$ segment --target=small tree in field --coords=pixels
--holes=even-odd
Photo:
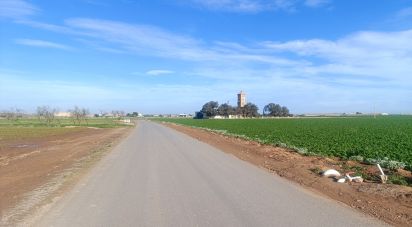
[[[50,126],[55,120],[55,115],[57,111],[58,110],[54,108],[50,108],[49,106],[41,106],[37,107],[37,112],[36,110],[37,116],[40,122],[44,122],[48,125]]]
[[[87,117],[89,113],[89,110],[85,108],[82,108],[81,111],[81,117],[86,123],[87,126],[88,124],[88,122]]]
[[[16,121],[22,118],[23,116],[23,110],[16,108],[12,108],[8,111],[6,111],[2,113],[6,119],[12,121]]]
[[[87,126],[88,125],[87,116],[89,114],[89,110],[85,108],[80,108],[77,106],[75,106],[74,109],[68,111],[71,113],[71,117],[74,124],[76,125],[76,124],[80,125],[82,121],[86,122]]]

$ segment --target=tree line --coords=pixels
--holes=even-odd
[[[127,113],[121,110],[113,110],[110,112],[99,111],[102,113],[98,114],[90,115],[90,111],[86,108],[75,106],[71,109],[67,110],[68,115],[64,116],[56,117],[59,113],[59,109],[55,108],[45,105],[36,107],[36,113],[32,114],[25,113],[24,110],[16,108],[11,108],[8,110],[0,111],[0,118],[4,118],[10,121],[17,121],[23,118],[37,118],[39,121],[48,125],[56,123],[60,124],[60,119],[65,118],[72,120],[73,124],[78,125],[84,123],[88,124],[88,117],[110,117],[117,118],[120,120],[126,117],[138,117],[139,113],[137,112]]]
[[[289,110],[286,106],[282,106],[278,104],[272,103],[265,105],[263,111],[262,115],[259,114],[259,109],[256,104],[250,102],[246,104],[242,107],[235,107],[230,105],[226,103],[219,105],[218,101],[209,101],[203,105],[201,111],[197,112],[195,118],[211,118],[217,116],[221,116],[227,118],[232,115],[236,115],[247,118],[248,117],[258,117],[262,116],[271,117],[283,117],[292,116],[289,111]]]
[[[2,111],[0,114],[0,117],[6,118],[8,120],[12,121],[16,121],[24,117],[24,111],[21,109],[15,108],[11,108],[11,109],[6,111]]]
[[[48,106],[39,106],[36,111],[36,115],[39,121],[42,122],[46,123],[48,125],[52,125],[50,124],[56,123],[60,124],[60,119],[55,117],[58,111],[56,108],[52,108]],[[70,117],[69,117],[72,121],[74,125],[79,125],[83,122],[87,124],[88,126],[88,122],[87,118],[89,114],[90,113],[88,109],[76,106],[72,109],[68,110]]]
[[[46,106],[38,106],[34,115],[37,118],[39,122],[46,124],[46,125],[59,124],[61,123],[59,118],[55,117],[59,110],[57,108],[53,108],[45,105]],[[87,118],[90,112],[87,108],[81,108],[76,106],[72,109],[68,110],[69,117],[72,121],[74,125],[79,125],[83,122],[88,124]],[[15,108],[11,108],[10,110],[0,112],[0,117],[3,117],[11,121],[17,121],[25,117],[34,116],[30,114],[25,114],[23,110]]]

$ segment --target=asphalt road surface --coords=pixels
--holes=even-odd
[[[72,191],[68,193],[47,212],[35,225],[42,226],[241,226],[377,226],[385,224],[359,213],[346,206],[313,194],[281,178],[183,134],[159,124],[140,120],[136,129],[92,170]]]

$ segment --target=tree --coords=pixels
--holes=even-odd
[[[8,120],[16,121],[23,117],[23,110],[15,108],[12,108],[8,111],[6,111],[1,114]]]
[[[238,114],[240,114],[244,117],[255,117],[259,116],[258,109],[257,105],[254,104],[249,102],[250,103],[245,104],[244,107],[238,108]]]
[[[272,103],[268,103],[264,108],[263,114],[266,116],[289,116],[290,114],[288,108],[284,106],[280,106],[279,104]]]
[[[89,110],[85,108],[80,108],[77,106],[75,106],[74,109],[68,111],[71,113],[72,120],[75,125],[77,123],[79,126],[83,120],[84,121],[85,121],[88,126],[87,115],[89,114]]]
[[[137,112],[133,112],[131,113],[127,113],[126,116],[129,117],[138,117],[139,115],[139,113]]]
[[[81,117],[86,123],[87,126],[88,124],[87,115],[89,115],[89,110],[85,108],[82,108],[81,111]]]
[[[79,107],[77,106],[75,106],[74,109],[68,110],[68,113],[69,111],[73,122],[73,124],[77,125],[76,124],[76,123],[80,125],[81,121],[81,111]]]
[[[217,110],[218,114],[226,117],[229,117],[229,115],[233,115],[235,112],[235,108],[230,105],[225,103],[226,104],[221,104],[218,108]]]
[[[36,111],[39,121],[44,121],[47,125],[51,125],[55,120],[55,114],[57,113],[57,109],[56,108],[52,108],[48,106],[38,106]]]
[[[268,103],[270,104],[267,104],[264,108],[263,114],[266,116],[281,116],[282,108],[279,104],[272,103]]]
[[[210,101],[206,103],[205,103],[202,108],[201,112],[202,112],[208,117],[212,117],[217,115],[218,111],[218,106],[219,106],[218,102],[214,101]]]
[[[289,110],[287,107],[283,106],[282,105],[281,112],[281,116],[286,117],[290,115]]]

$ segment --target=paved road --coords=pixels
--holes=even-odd
[[[358,213],[345,206],[312,194],[285,180],[185,135],[155,123],[140,121],[135,131],[98,164],[96,168],[44,216],[37,225],[42,226],[335,226],[377,226],[383,224]]]

